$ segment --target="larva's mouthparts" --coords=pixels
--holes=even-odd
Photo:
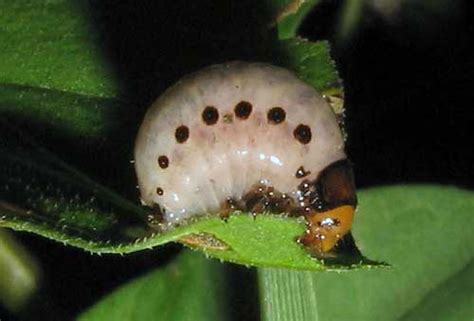
[[[323,212],[314,211],[305,216],[307,223],[307,232],[298,240],[304,245],[313,253],[319,256],[323,256],[334,248],[342,237],[346,235],[350,231],[354,216],[355,208],[350,205],[345,205]]]
[[[341,239],[350,231],[353,221],[357,200],[355,191],[355,187],[351,161],[344,159],[335,162],[326,167],[320,174],[315,182],[317,198],[313,204],[309,212],[304,214],[307,224],[307,229],[304,235],[298,239],[303,244],[314,254],[320,257],[324,257],[336,247]]]

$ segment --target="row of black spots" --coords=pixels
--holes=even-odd
[[[294,136],[301,144],[308,144],[311,140],[312,136],[310,127],[303,124],[299,124],[294,131]],[[280,107],[273,107],[268,111],[267,115],[268,123],[276,125],[282,123],[286,118],[286,113],[284,109]],[[202,113],[202,120],[206,125],[211,126],[217,123],[219,119],[219,112],[214,106],[206,106]],[[236,117],[243,120],[248,119],[252,111],[252,106],[249,102],[241,101],[235,106],[234,111]],[[175,137],[177,142],[182,144],[188,140],[190,134],[188,126],[181,125],[175,129]]]
[[[299,124],[294,131],[294,136],[300,143],[304,144],[308,144],[311,140],[312,136],[311,129],[309,126],[303,124]],[[275,125],[279,124],[285,121],[286,117],[286,113],[284,109],[280,107],[274,107],[269,110],[267,114],[267,118],[269,123]],[[252,106],[249,102],[241,101],[235,106],[234,111],[236,117],[243,120],[248,119],[252,111]],[[216,124],[219,118],[219,113],[216,108],[211,106],[207,106],[204,110],[202,114],[202,119],[208,126]]]
[[[214,125],[218,122],[219,118],[219,113],[217,109],[213,106],[206,106],[203,111],[201,116],[204,123],[208,126]],[[252,104],[246,101],[240,101],[234,108],[234,113],[237,118],[244,120],[248,119],[252,111]],[[232,123],[232,115],[224,115],[224,122],[228,123]]]
[[[252,104],[246,101],[240,101],[234,108],[234,112],[235,116],[239,119],[244,120],[248,119],[251,113],[253,108]],[[217,109],[212,106],[206,106],[202,113],[202,119],[205,124],[209,126],[216,124],[219,118],[219,113]],[[230,122],[231,115],[225,115],[224,120],[226,122]]]
[[[303,124],[299,124],[295,129],[293,133],[295,138],[302,144],[308,144],[311,140],[312,136],[311,129],[309,126]],[[268,111],[267,116],[269,123],[276,125],[284,122],[286,117],[286,113],[284,109],[280,107],[273,107]]]
[[[158,164],[160,168],[165,169],[169,166],[169,160],[167,156],[163,155],[162,155],[158,157]],[[160,196],[162,196],[164,193],[163,189],[161,187],[157,187],[156,189],[156,193]]]
[[[189,136],[189,129],[186,125],[181,125],[176,128],[175,133],[175,137],[177,142],[181,144],[186,142],[188,140]],[[165,169],[169,167],[169,158],[165,155],[160,155],[158,158],[158,164],[161,169]],[[164,191],[161,187],[157,187],[156,189],[156,193],[160,196],[164,195]]]
[[[219,119],[219,112],[215,107],[211,106],[206,106],[203,111],[201,116],[203,121],[206,125],[211,126],[217,123]],[[242,120],[248,119],[251,113],[253,108],[252,104],[246,101],[240,101],[234,108],[234,113],[236,117]],[[268,111],[267,116],[268,122],[271,124],[279,124],[283,122],[286,117],[286,113],[283,108],[279,107],[273,107]]]
[[[295,138],[302,144],[307,144],[311,141],[312,135],[311,130],[309,126],[303,124],[299,124],[295,129],[293,133]],[[269,110],[267,114],[267,118],[270,124],[276,125],[284,122],[286,117],[286,113],[284,109],[280,107],[274,107]]]
[[[308,144],[311,140],[312,136],[310,126],[299,124],[293,132],[295,138],[302,144]],[[202,119],[206,125],[211,126],[217,123],[219,119],[219,112],[214,106],[206,106],[202,113]],[[284,109],[280,107],[272,107],[267,114],[267,118],[270,124],[276,125],[282,123],[286,118],[286,113]],[[234,111],[236,117],[243,120],[248,119],[252,111],[252,104],[246,101],[241,101],[235,106]],[[190,135],[189,128],[184,125],[179,125],[175,131],[175,138],[177,142],[181,144],[187,141]],[[167,156],[162,155],[158,157],[158,164],[161,169],[166,169],[169,165],[169,160]],[[298,169],[296,176],[299,178],[303,177],[309,174],[302,170]],[[163,191],[162,190],[160,195],[162,195]]]

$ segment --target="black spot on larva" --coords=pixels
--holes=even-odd
[[[234,110],[236,117],[240,118],[241,119],[247,119],[250,115],[252,111],[252,106],[249,102],[245,101],[241,101],[235,106]]]
[[[305,171],[304,167],[302,166],[300,166],[297,170],[295,174],[296,178],[302,178],[310,174],[312,172],[308,171]]]
[[[158,187],[157,186],[156,193],[161,196],[161,194],[162,196],[164,192],[162,188]]]
[[[311,140],[312,136],[310,127],[306,125],[301,124],[299,125],[298,125],[294,131],[294,136],[300,143],[304,144],[308,144]]]
[[[286,117],[286,114],[283,108],[279,107],[273,107],[268,111],[267,116],[269,123],[274,124],[278,124],[284,121]]]
[[[189,137],[189,130],[187,126],[182,125],[178,127],[177,128],[175,132],[175,137],[178,143],[184,143]]]
[[[217,122],[219,118],[219,114],[217,109],[215,107],[211,106],[207,106],[203,111],[202,114],[202,118],[206,125],[213,125]]]
[[[159,156],[158,159],[158,163],[160,167],[164,169],[168,167],[169,163],[169,160],[167,156]]]

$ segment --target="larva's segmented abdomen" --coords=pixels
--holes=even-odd
[[[209,213],[219,213],[228,204],[252,208],[260,199],[252,193],[261,189],[268,189],[270,197],[263,206],[272,206],[279,209],[282,203],[273,199],[273,194],[290,200],[293,208],[309,206],[307,200],[303,200],[302,183],[315,181],[322,170],[334,162],[345,158],[343,138],[334,113],[326,101],[312,88],[287,70],[266,64],[235,62],[210,67],[184,78],[164,93],[152,106],[146,115],[136,141],[135,162],[142,200],[147,205],[161,207],[165,221],[172,223],[191,216]]]

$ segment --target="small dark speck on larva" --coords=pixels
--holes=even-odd
[[[184,143],[189,137],[189,130],[187,126],[182,125],[178,127],[177,128],[175,132],[175,137],[178,143]]]
[[[169,163],[169,160],[167,156],[163,156],[163,155],[158,157],[158,163],[160,167],[160,168],[164,169],[168,167]]]
[[[158,187],[156,190],[156,193],[161,196],[161,194],[162,196],[164,192],[162,188]]]
[[[300,143],[304,144],[308,144],[311,140],[312,136],[310,127],[306,125],[301,124],[299,125],[298,125],[294,131],[294,136]]]
[[[234,111],[237,118],[244,119],[244,120],[248,118],[250,115],[252,111],[252,106],[249,102],[245,101],[240,101],[235,107]]]
[[[212,125],[216,124],[219,118],[219,114],[217,109],[215,107],[211,106],[207,106],[203,111],[202,114],[202,118],[205,124],[209,126]]]
[[[306,171],[303,166],[300,166],[297,170],[295,174],[295,177],[298,178],[302,178],[310,174],[311,173],[310,171]]]
[[[231,124],[233,121],[233,115],[231,114],[225,114],[223,117],[223,122],[227,124]]]
[[[267,116],[269,123],[274,124],[278,124],[284,121],[286,117],[286,114],[283,108],[279,107],[272,107],[268,112]]]

